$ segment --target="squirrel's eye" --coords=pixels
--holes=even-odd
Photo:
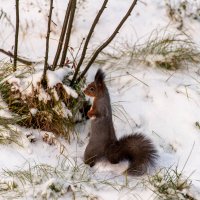
[[[90,89],[91,92],[94,92],[95,89],[92,87]]]

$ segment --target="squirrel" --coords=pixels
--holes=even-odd
[[[104,81],[105,77],[105,74],[100,68],[96,73],[94,81],[88,85],[84,91],[85,94],[89,96],[94,98],[93,103],[90,109],[87,114],[91,121],[91,129],[89,141],[84,153],[84,163],[90,165],[90,168],[94,166],[96,162],[105,157],[111,164],[116,164],[123,160],[129,160],[129,166],[125,173],[136,176],[146,173],[149,166],[154,166],[156,162],[158,156],[157,151],[152,143],[150,139],[146,138],[143,134],[139,133],[124,136],[118,140],[116,136],[112,118],[112,111],[109,94],[108,90]]]

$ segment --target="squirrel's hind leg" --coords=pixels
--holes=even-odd
[[[118,144],[118,142],[116,142],[107,147],[106,156],[108,160],[111,164],[115,164],[119,163],[122,159],[121,160],[122,154],[121,156],[122,152],[121,153],[120,148]]]
[[[86,158],[88,159],[84,158],[84,163],[90,166],[91,167],[92,167],[96,164],[96,160],[95,157],[89,157],[91,158]]]
[[[93,167],[96,163],[103,155],[102,155],[98,152],[97,152],[93,149],[92,149],[88,146],[87,145],[84,155],[84,163],[90,165],[88,166]]]

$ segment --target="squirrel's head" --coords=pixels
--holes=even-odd
[[[97,95],[97,91],[96,86],[94,82],[90,83],[84,91],[85,94],[91,97],[96,97]]]
[[[100,95],[104,90],[105,88],[105,84],[104,82],[105,76],[104,72],[100,69],[98,69],[98,71],[96,73],[95,77],[94,82],[90,83],[84,91],[85,94],[92,97],[96,97]]]

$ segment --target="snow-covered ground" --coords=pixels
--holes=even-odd
[[[111,67],[106,65],[101,67],[107,72],[106,82],[109,89],[113,107],[115,129],[118,137],[135,132],[141,132],[151,138],[159,152],[159,158],[156,169],[150,169],[151,176],[162,168],[175,168],[191,181],[190,194],[196,199],[200,199],[200,129],[196,122],[200,122],[200,78],[198,65],[185,67],[176,71],[169,71],[132,62],[127,65],[126,58],[121,57],[119,63]],[[75,134],[71,139],[70,145],[62,138],[56,139],[55,145],[50,145],[42,140],[43,131],[14,126],[11,128],[20,132],[20,142],[22,146],[15,144],[0,145],[0,174],[5,176],[0,178],[0,199],[101,199],[105,200],[128,199],[155,199],[155,194],[145,181],[149,176],[135,177],[127,177],[121,174],[127,166],[126,162],[116,165],[112,165],[105,162],[98,163],[92,170],[83,164],[83,153],[88,141],[88,134],[91,122],[87,121],[77,125]],[[156,0],[152,1],[143,0],[138,2],[130,17],[122,28],[112,44],[125,43],[133,44],[138,41],[144,43],[150,35],[155,30],[171,34],[180,34],[176,23],[172,22],[168,16],[165,1]],[[20,17],[21,21],[20,30],[19,54],[34,61],[43,60],[45,49],[46,26],[48,13],[48,1],[30,0],[20,0]],[[112,32],[132,1],[128,0],[110,0],[104,14],[99,22],[91,42],[89,49],[94,49],[106,39]],[[103,1],[87,0],[81,2],[77,10],[77,18],[74,25],[70,46],[77,50],[82,39],[87,33],[94,17]],[[14,2],[0,0],[0,14],[5,17],[0,17],[0,48],[11,51],[14,43],[14,30],[8,19],[14,24],[15,17],[14,12],[15,7]],[[50,63],[54,57],[64,14],[67,2],[63,0],[55,0],[52,30],[50,42]],[[200,27],[200,22],[189,18],[184,18],[184,31],[198,46],[200,42],[199,37]],[[26,178],[30,180],[22,182],[20,191],[8,193],[1,188],[9,177],[11,187],[13,183]],[[0,116],[9,117],[13,114],[6,109],[6,104],[0,100]],[[87,82],[91,82],[98,67],[96,63],[88,73]],[[18,181],[18,176],[10,173],[17,170],[26,171],[26,175]],[[0,54],[0,60],[9,60],[5,55]],[[36,141],[32,143],[27,135],[31,135]],[[40,179],[34,175],[38,173],[42,174]],[[51,176],[46,174],[51,172]]]

